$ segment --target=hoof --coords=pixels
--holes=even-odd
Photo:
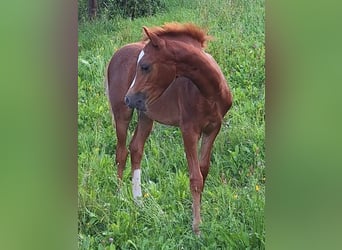
[[[143,204],[142,197],[134,197],[134,201],[136,205],[140,207],[144,205]]]
[[[195,225],[194,224],[192,228],[194,233],[194,234],[198,236],[199,238],[201,233],[199,227],[199,224]]]

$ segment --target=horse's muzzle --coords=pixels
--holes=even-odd
[[[124,99],[126,105],[130,108],[135,108],[141,111],[146,111],[146,106],[145,104],[146,98],[144,94],[140,92],[137,93],[132,95],[126,95]]]

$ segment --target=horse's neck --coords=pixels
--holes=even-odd
[[[176,47],[175,48],[174,52],[176,59],[178,74],[185,76],[192,80],[199,89],[202,94],[208,99],[216,102],[227,98],[227,95],[230,95],[227,83],[219,67],[216,62],[212,57],[212,56],[206,53],[202,50],[183,43]]]

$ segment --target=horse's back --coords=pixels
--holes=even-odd
[[[107,82],[107,86],[108,96],[112,106],[122,102],[125,95],[129,88],[130,84],[133,80],[136,68],[136,63],[137,57],[140,52],[144,46],[144,43],[134,43],[126,45],[117,50],[112,57],[108,65],[106,74]]]

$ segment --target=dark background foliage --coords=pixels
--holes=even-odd
[[[145,16],[150,16],[156,14],[156,13],[165,9],[165,5],[162,1],[158,0],[94,0],[78,0],[78,20],[85,20],[97,17],[104,17],[110,19],[118,15],[122,17],[134,19],[135,18]],[[91,14],[90,15],[89,8],[93,4],[95,13]]]

